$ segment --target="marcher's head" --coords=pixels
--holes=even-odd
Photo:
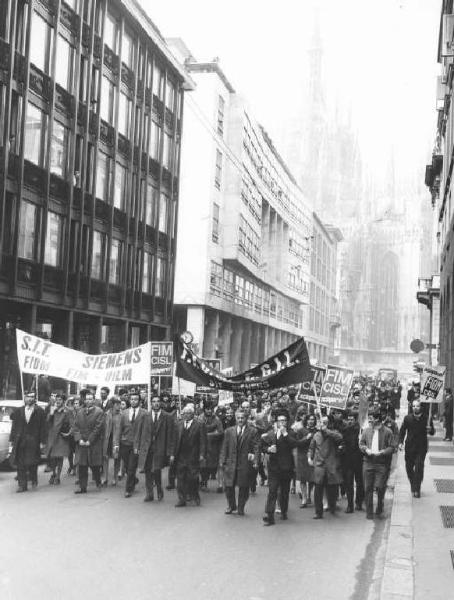
[[[248,401],[243,401],[241,405],[241,408],[246,415],[248,417],[250,413],[250,402]]]
[[[229,405],[226,408],[225,412],[226,418],[232,418],[234,415],[234,410],[233,406]]]
[[[352,425],[356,423],[357,419],[357,413],[355,412],[349,412],[347,416],[347,423],[350,425]]]
[[[306,426],[309,428],[314,428],[316,425],[316,416],[313,414],[311,414],[307,416],[306,422]]]
[[[414,401],[413,399],[412,405],[413,413],[417,415],[421,413],[421,403],[419,400],[415,399]]]
[[[247,419],[247,415],[245,411],[241,409],[242,410],[237,410],[235,414],[236,424],[241,427],[245,425]]]
[[[158,412],[161,408],[161,401],[159,397],[160,396],[154,396],[152,397],[151,402],[151,406],[152,410]]]
[[[91,408],[95,403],[95,399],[94,395],[90,392],[87,392],[85,396],[85,407],[87,408]]]
[[[135,409],[136,408],[139,406],[140,398],[139,394],[134,393],[129,395],[130,405],[131,407]]]
[[[322,415],[321,420],[321,426],[324,427],[328,427],[329,425],[329,417],[326,415]]]
[[[379,426],[382,422],[382,414],[380,410],[374,410],[372,414],[373,422],[373,426],[375,427]]]
[[[128,403],[127,399],[123,398],[121,398],[120,401],[120,407],[121,411],[122,411],[128,408]]]
[[[64,404],[64,397],[61,395],[57,395],[56,399],[55,400],[55,405],[57,409],[58,410],[62,408]]]
[[[287,429],[288,419],[286,415],[282,413],[278,413],[277,416],[276,421],[279,429]]]
[[[30,394],[26,394],[24,400],[25,405],[29,406],[33,406],[35,402],[35,394],[33,393],[28,393]]]
[[[101,389],[100,393],[101,399],[103,401],[107,399],[110,393],[110,389],[106,386],[103,386]]]
[[[185,421],[189,421],[193,419],[194,417],[194,408],[192,404],[188,404],[183,408],[182,412],[182,416]]]
[[[117,414],[120,412],[121,406],[121,402],[118,396],[113,396],[112,399],[112,409],[113,413]]]

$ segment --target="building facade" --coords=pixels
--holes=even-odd
[[[310,285],[310,264],[311,212],[302,193],[263,127],[255,121],[244,99],[236,92],[216,61],[205,63],[197,63],[179,42],[179,49],[186,58],[185,66],[198,87],[186,105],[181,172],[181,204],[178,226],[179,235],[175,291],[176,328],[181,331],[187,329],[192,333],[200,355],[206,358],[220,358],[222,368],[239,371],[261,361],[305,333],[304,310],[309,301]]]
[[[14,331],[16,327],[85,352],[112,352],[153,339],[166,339],[171,325],[179,177],[179,159],[184,89],[192,88],[190,79],[169,50],[153,23],[135,0],[5,0],[1,3],[0,28],[0,346],[2,395],[19,393]]]
[[[313,363],[324,364],[331,364],[337,361],[335,353],[335,342],[337,331],[340,326],[340,318],[338,302],[337,275],[337,245],[343,238],[341,231],[337,228],[323,224],[314,211],[313,216],[313,227],[311,263],[310,303],[308,308],[309,316],[307,325],[308,331],[306,338],[310,358]]]

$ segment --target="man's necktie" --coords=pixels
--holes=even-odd
[[[131,423],[134,423],[135,419],[135,410],[134,408],[131,420]]]

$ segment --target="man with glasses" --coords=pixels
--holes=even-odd
[[[268,487],[269,489],[265,507],[265,515],[263,519],[265,525],[270,526],[275,524],[274,515],[278,493],[282,520],[287,520],[289,498],[290,484],[294,474],[294,463],[292,449],[300,445],[293,432],[288,430],[288,418],[286,413],[278,412],[275,427],[270,431],[262,435],[262,451],[269,455],[268,472]]]

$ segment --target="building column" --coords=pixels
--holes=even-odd
[[[241,349],[241,354],[240,358],[241,370],[244,371],[249,369],[251,361],[250,359],[251,349],[251,342],[252,324],[250,320],[245,320],[244,322]]]
[[[231,331],[232,333],[232,317],[225,313],[220,314],[219,333],[218,335],[220,340],[219,350],[221,357],[221,368],[227,368],[231,366],[230,357]]]
[[[243,320],[238,318],[234,318],[232,325],[231,352],[231,364],[235,372],[241,371],[241,353],[243,330]]]
[[[36,335],[37,310],[37,304],[32,304],[26,307],[25,320],[25,328],[27,332]]]
[[[260,345],[262,334],[262,326],[258,323],[252,322],[251,336],[250,355],[250,362],[259,364],[261,362],[260,353]]]
[[[202,355],[204,340],[204,329],[205,311],[203,307],[195,306],[190,306],[187,310],[187,329],[193,336],[193,343],[197,344],[196,351],[197,354]]]
[[[90,324],[90,328],[93,332],[93,335],[90,336],[90,353],[97,354],[101,353],[102,328],[103,322],[102,317],[93,317]]]
[[[203,354],[204,358],[215,358],[216,356],[215,347],[218,336],[219,324],[219,312],[217,311],[206,310],[205,315],[205,322],[206,322],[204,335]]]
[[[270,276],[274,278],[276,275],[276,253],[280,253],[280,249],[277,244],[277,213],[272,209],[270,210],[269,225],[269,248],[268,259],[269,267],[268,272]]]

